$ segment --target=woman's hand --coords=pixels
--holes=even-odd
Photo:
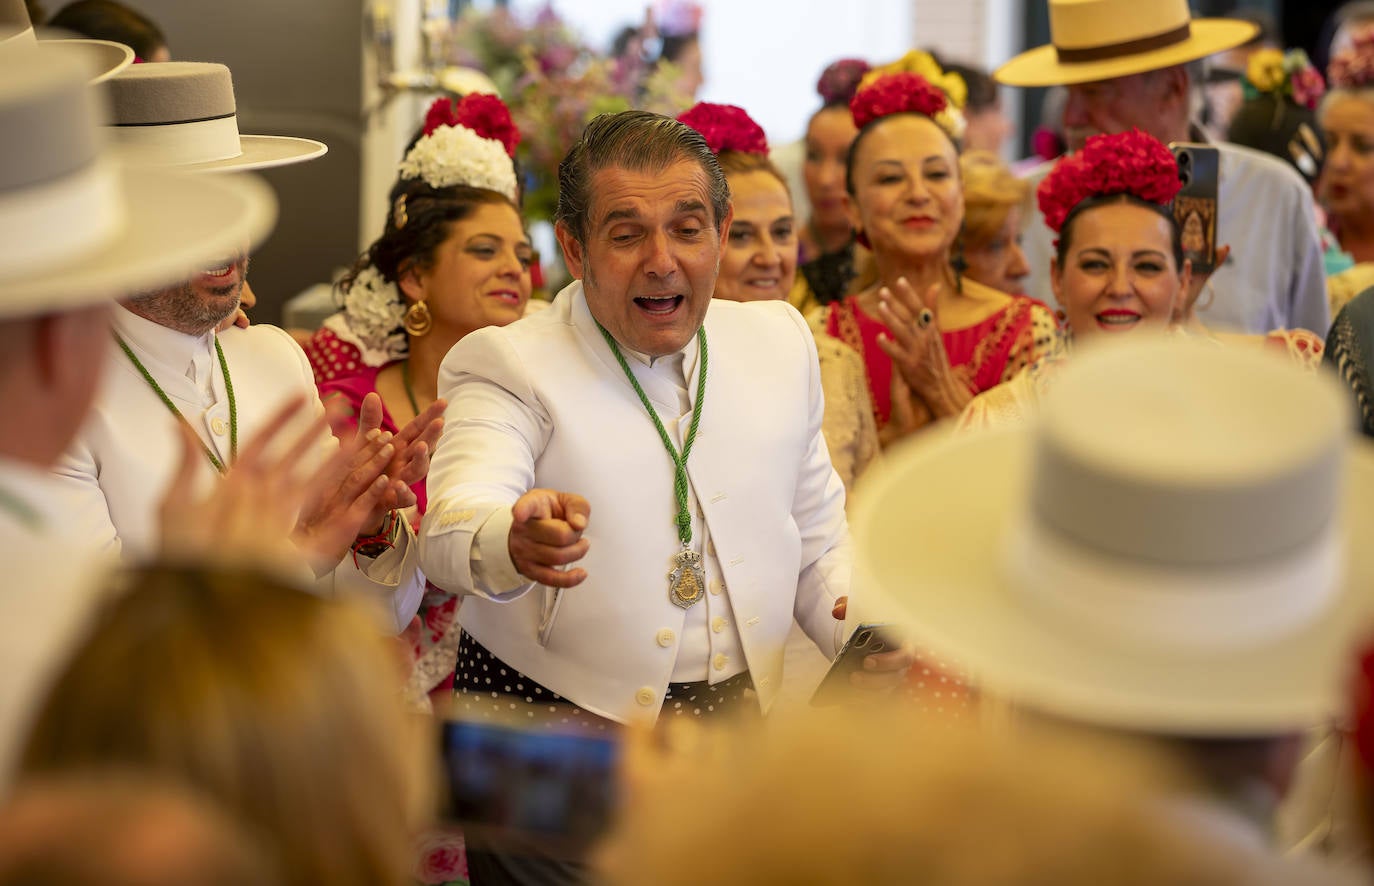
[[[1201,325],[1196,316],[1196,307],[1199,297],[1209,282],[1212,275],[1226,263],[1231,251],[1229,245],[1223,245],[1217,250],[1213,269],[1205,274],[1194,272],[1190,261],[1185,262],[1185,268],[1188,272],[1188,283],[1181,302],[1173,311],[1172,324],[1180,326]]]
[[[941,286],[931,286],[922,300],[904,278],[899,278],[893,288],[879,288],[879,314],[891,333],[878,338],[878,344],[891,359],[906,387],[927,407],[932,418],[939,419],[958,415],[972,398],[971,392],[953,371],[944,348],[938,323],[937,306]],[[894,416],[898,406],[894,401]]]

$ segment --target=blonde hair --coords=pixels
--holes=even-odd
[[[991,152],[975,150],[960,155],[960,170],[965,203],[964,232],[965,248],[976,249],[986,245],[995,238],[1013,209],[1027,207],[1030,191],[1028,183],[1016,177],[1002,160]]]
[[[288,883],[403,884],[411,865],[411,837],[427,801],[429,755],[417,746],[418,728],[401,707],[399,664],[363,614],[250,573],[161,567],[134,574],[127,590],[113,599],[57,683],[32,732],[20,765],[24,773],[41,774],[112,767],[146,771],[199,790],[245,822],[272,852]]]
[[[1162,792],[1185,782],[1173,768],[1141,750],[1018,728],[1016,738],[967,730],[949,721],[908,712],[848,710],[839,715],[816,715],[703,747],[703,739],[685,743],[690,765],[679,765],[671,754],[629,754],[630,803],[595,860],[610,886],[653,882],[659,886],[688,886],[708,878],[715,884],[892,884],[917,882],[934,886],[1086,886],[1090,884],[1240,884],[1254,882],[1256,859],[1216,851],[1154,806]],[[692,839],[683,839],[682,824],[690,821]]]
[[[720,166],[727,177],[755,172],[767,172],[780,182],[791,200],[790,188],[785,177],[768,156],[739,151],[725,150],[716,155]]]

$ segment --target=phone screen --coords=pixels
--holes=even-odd
[[[579,853],[599,837],[608,824],[617,805],[618,737],[608,733],[591,734],[572,730],[553,730],[538,724],[529,726],[466,720],[446,720],[441,727],[441,748],[449,791],[447,817],[467,829],[478,828],[487,840],[496,841],[506,838],[537,842],[552,852]]]

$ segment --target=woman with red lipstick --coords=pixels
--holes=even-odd
[[[344,309],[328,319],[307,345],[322,396],[344,400],[357,413],[366,394],[376,390],[383,404],[382,430],[393,432],[436,400],[439,364],[452,346],[469,332],[490,325],[505,325],[521,317],[531,294],[532,249],[516,205],[516,180],[512,158],[519,135],[503,103],[493,95],[472,95],[456,102],[444,97],[430,107],[424,129],[400,165],[383,232],[339,283]],[[451,678],[456,647],[456,598],[429,586],[419,618],[407,633],[416,663],[407,691],[418,702]],[[414,487],[421,516],[427,504],[423,480]]]
[[[808,283],[797,275],[798,241],[791,197],[783,176],[769,158],[765,131],[740,107],[702,102],[677,118],[702,134],[717,157],[729,185],[734,212],[721,259],[713,297],[732,301],[789,300],[793,305],[809,300]],[[822,427],[833,465],[848,491],[879,450],[862,360],[852,349],[822,333],[816,339],[825,408]]]
[[[1124,133],[1090,137],[1081,152],[1062,158],[1037,189],[1040,210],[1058,238],[1050,275],[1054,294],[1066,313],[1066,334],[1074,342],[1145,329],[1204,335],[1225,343],[1264,344],[1311,368],[1319,364],[1323,346],[1320,338],[1305,330],[1279,330],[1264,336],[1210,334],[1196,321],[1192,307],[1207,280],[1194,274],[1184,256],[1182,231],[1168,206],[1181,187],[1175,157],[1162,143],[1136,129]],[[979,428],[1018,422],[1034,409],[1044,388],[1068,354],[1061,351],[1035,363],[1016,378],[973,399],[959,421],[964,427]],[[1218,267],[1228,253],[1225,247],[1219,253]]]
[[[1028,297],[1008,295],[963,276],[957,248],[965,217],[956,140],[959,132],[958,98],[963,82],[943,75],[929,56],[915,52],[902,60],[896,73],[878,70],[879,77],[861,86],[850,107],[859,131],[848,156],[847,186],[852,224],[874,254],[878,280],[874,285],[829,307],[826,331],[857,350],[865,360],[877,424],[886,444],[938,419],[957,416],[975,395],[1003,382],[1054,348],[1056,322],[1046,307]],[[931,75],[941,86],[913,70],[919,67]]]

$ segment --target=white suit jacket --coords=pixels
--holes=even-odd
[[[449,402],[445,431],[429,474],[430,506],[421,528],[421,566],[435,584],[465,596],[459,618],[466,630],[506,663],[586,709],[620,721],[657,716],[674,666],[685,613],[667,598],[669,558],[678,550],[672,464],[642,405],[592,319],[579,282],[562,291],[550,309],[503,328],[489,327],[463,338],[441,365],[439,388]],[[849,592],[850,556],[842,483],[832,468],[821,431],[823,404],[814,341],[802,317],[784,302],[740,304],[713,299],[705,320],[709,366],[699,432],[686,468],[722,574],[746,659],[763,709],[770,707],[781,679],[783,647],[794,618],[825,653],[834,656],[838,631],[830,610],[836,597]],[[473,538],[491,514],[508,509],[523,492],[540,487],[581,494],[591,503],[585,582],[564,592],[531,584],[501,595],[476,585],[471,565]],[[676,403],[676,396],[645,387],[650,399]],[[695,397],[695,376],[686,385]]]
[[[175,419],[118,346],[111,346],[101,388],[76,440],[56,466],[63,520],[77,536],[135,563],[156,555],[159,541],[158,507],[181,456]],[[118,307],[114,325],[201,438],[225,464],[230,461],[228,401],[212,344],[158,327]],[[305,355],[283,330],[268,326],[253,326],[247,329],[233,328],[217,335],[228,365],[237,405],[239,446],[245,446],[288,397],[306,395],[306,410],[312,418],[323,409]],[[344,557],[337,569],[314,586],[317,592],[357,597],[380,609],[382,628],[400,632],[417,610],[424,586],[413,539],[406,534],[396,548],[373,561]],[[202,392],[186,374],[185,353],[195,353],[209,373],[215,402],[207,412]],[[218,475],[207,458],[199,458],[199,491],[207,492]],[[321,441],[322,456],[338,444],[326,433]],[[208,347],[208,360],[200,351]]]
[[[64,514],[56,507],[56,481],[41,469],[0,456],[0,543],[9,554],[0,599],[0,798],[6,795],[16,761],[39,710],[98,610],[110,563],[68,530]]]

